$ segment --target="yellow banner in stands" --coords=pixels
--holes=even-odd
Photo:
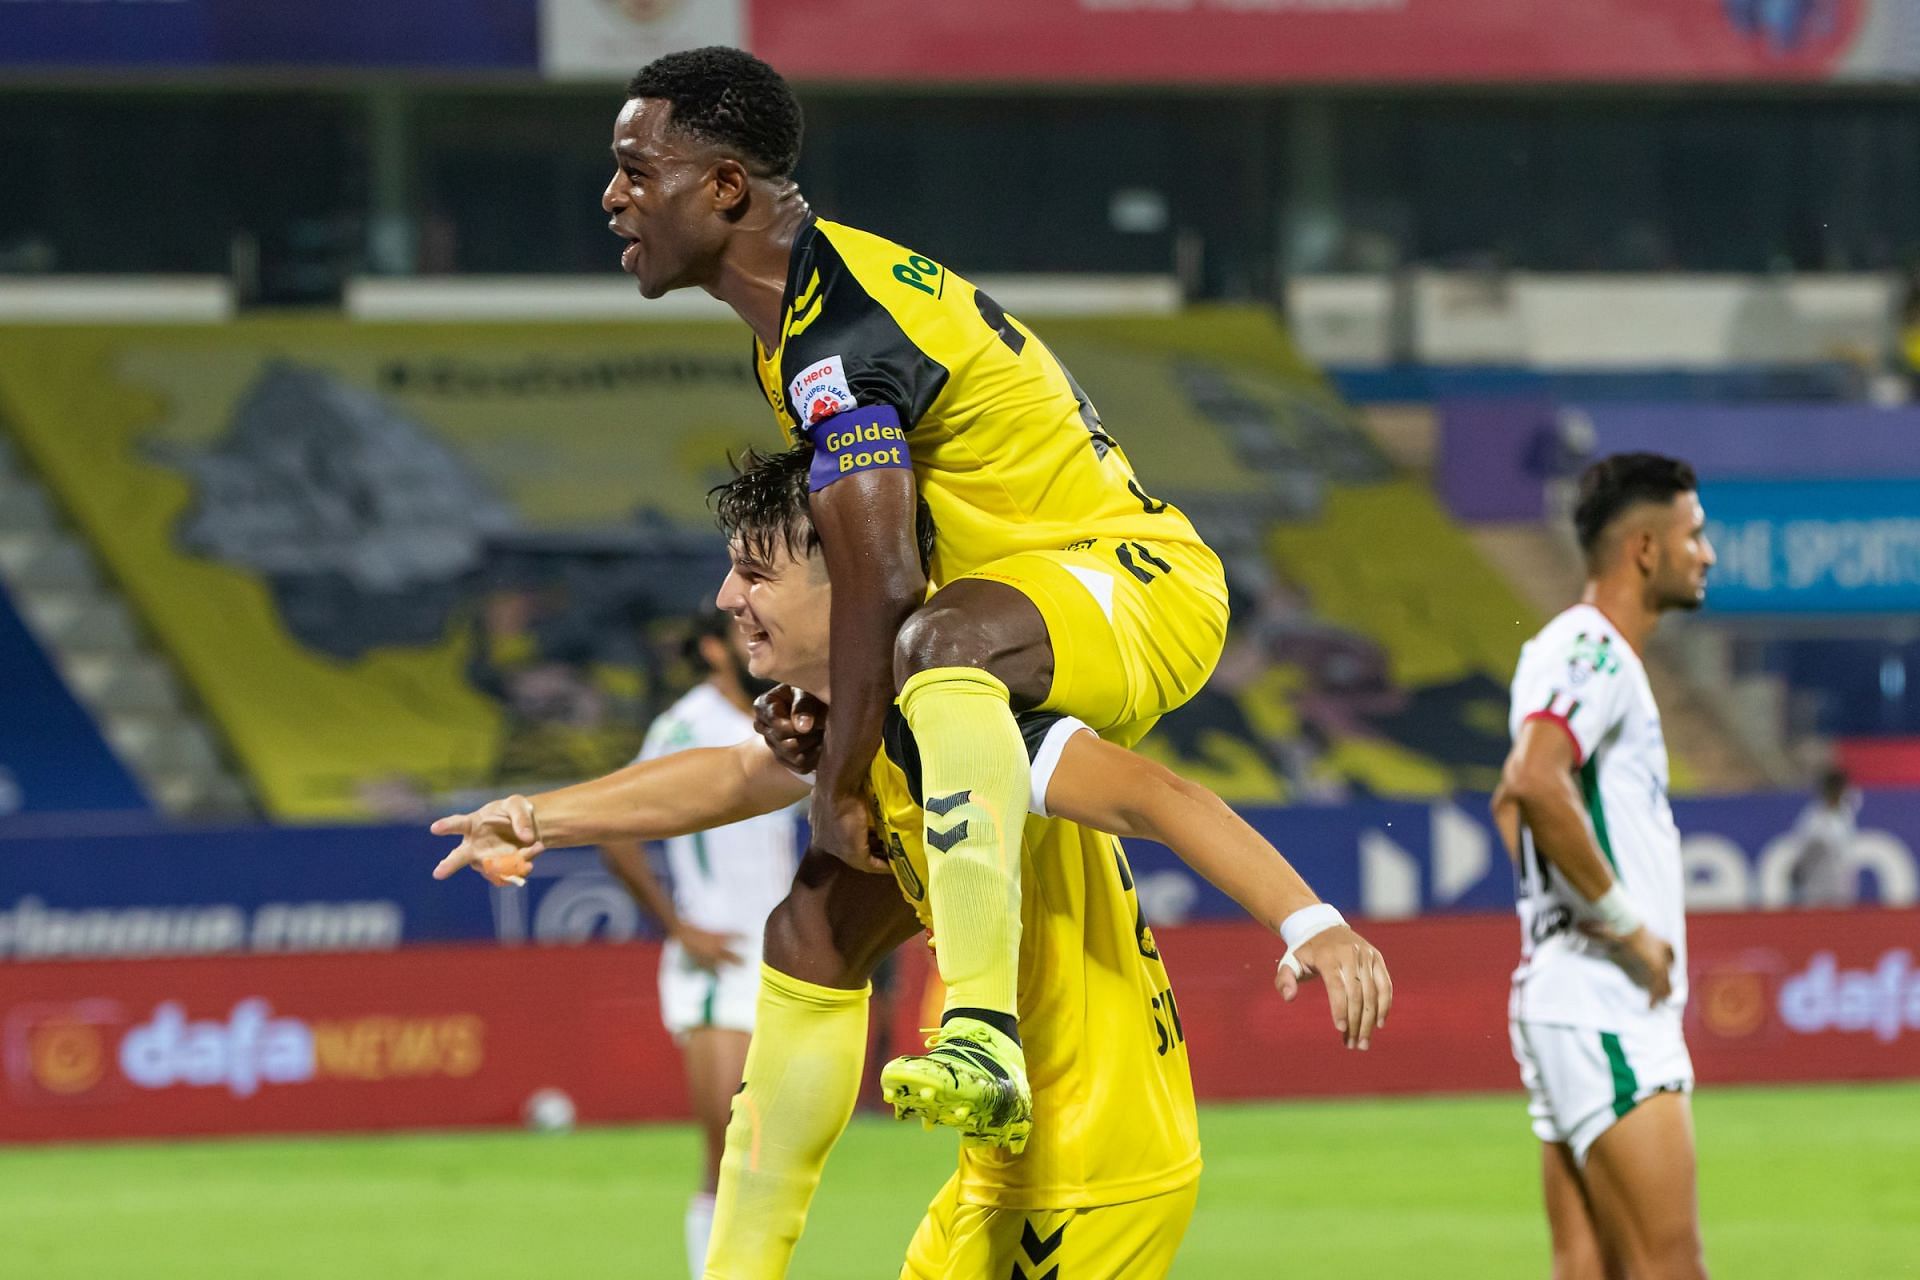
[[[223,733],[272,817],[336,820],[413,810],[448,792],[598,772],[630,756],[658,699],[645,661],[582,634],[618,632],[637,618],[600,607],[609,574],[638,596],[631,549],[664,530],[710,530],[704,493],[728,474],[728,452],[779,441],[750,370],[747,333],[737,325],[372,325],[319,316],[251,318],[225,327],[0,328],[0,410]],[[1208,405],[1262,404],[1286,414],[1286,379],[1309,379],[1263,312],[1222,310],[1173,318],[1049,321],[1046,338],[1091,392],[1137,466],[1162,490],[1250,496],[1269,483],[1241,463]],[[563,600],[530,569],[553,544],[575,549]],[[1280,785],[1263,764],[1238,764],[1247,792],[1274,794]],[[679,581],[651,605],[684,605],[698,585]],[[611,536],[626,550],[598,566],[594,539]]]

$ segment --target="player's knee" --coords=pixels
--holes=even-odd
[[[920,609],[910,616],[900,629],[894,645],[894,667],[896,686],[901,686],[916,673],[945,667],[988,668],[993,655],[993,640],[984,627],[962,610],[935,602]]]
[[[1644,1265],[1635,1271],[1636,1275],[1643,1274],[1655,1280],[1707,1280],[1708,1273],[1704,1261],[1704,1251],[1697,1231],[1690,1225],[1661,1232],[1648,1242]]]
[[[1578,1223],[1551,1220],[1551,1275],[1554,1280],[1623,1280],[1624,1273],[1618,1266],[1609,1266],[1609,1259],[1600,1239],[1583,1215]]]
[[[1553,1245],[1551,1272],[1552,1280],[1618,1280],[1624,1273],[1608,1266],[1605,1258],[1595,1242],[1589,1239],[1570,1242],[1556,1240]]]
[[[848,988],[860,985],[865,975],[855,975],[851,966],[835,945],[832,931],[821,895],[795,891],[780,903],[768,917],[763,940],[763,961],[767,966],[790,977],[819,986]]]
[[[805,894],[796,890],[786,895],[767,918],[760,956],[770,968],[815,986],[837,986],[845,963],[833,948],[833,934],[826,918],[826,906],[817,894]]]

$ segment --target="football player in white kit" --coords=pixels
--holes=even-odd
[[[1555,1280],[1629,1276],[1637,1280],[1704,1277],[1689,1096],[1695,1079],[1681,1029],[1687,979],[1681,844],[1668,802],[1668,762],[1660,718],[1640,655],[1664,611],[1700,607],[1714,557],[1690,466],[1655,454],[1620,454],[1594,463],[1581,477],[1574,521],[1588,569],[1582,601],[1555,617],[1523,648],[1512,684],[1512,747],[1493,801],[1494,820],[1517,866],[1523,955],[1510,994],[1510,1031],[1541,1153]]]
[[[603,861],[669,935],[660,960],[659,983],[663,1022],[681,1048],[692,1109],[705,1137],[705,1162],[700,1190],[690,1202],[684,1219],[689,1274],[703,1275],[731,1100],[742,1078],[759,990],[763,930],[769,913],[787,894],[798,858],[795,811],[784,810],[665,842],[672,887],[671,897],[661,888],[638,841],[602,846]],[[671,706],[651,724],[639,760],[648,760],[694,748],[728,748],[755,736],[752,696],[768,686],[749,675],[738,632],[729,615],[716,611],[697,620],[688,650],[708,670],[708,677]]]

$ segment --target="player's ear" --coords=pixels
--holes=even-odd
[[[744,166],[735,158],[722,156],[715,161],[709,176],[709,184],[715,209],[724,214],[736,214],[743,211],[749,195],[750,176]]]
[[[1659,567],[1663,550],[1658,532],[1649,525],[1643,525],[1633,530],[1631,546],[1637,563],[1644,572],[1652,575]]]

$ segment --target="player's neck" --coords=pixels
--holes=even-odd
[[[1588,579],[1581,598],[1583,603],[1593,607],[1603,614],[1627,642],[1637,655],[1643,652],[1658,623],[1659,611],[1648,604],[1644,588],[1637,582],[1627,581],[1620,574]]]
[[[752,214],[732,233],[707,292],[729,306],[752,330],[768,353],[779,347],[783,306],[793,244],[811,211],[798,189],[790,185],[766,194],[764,215]]]

